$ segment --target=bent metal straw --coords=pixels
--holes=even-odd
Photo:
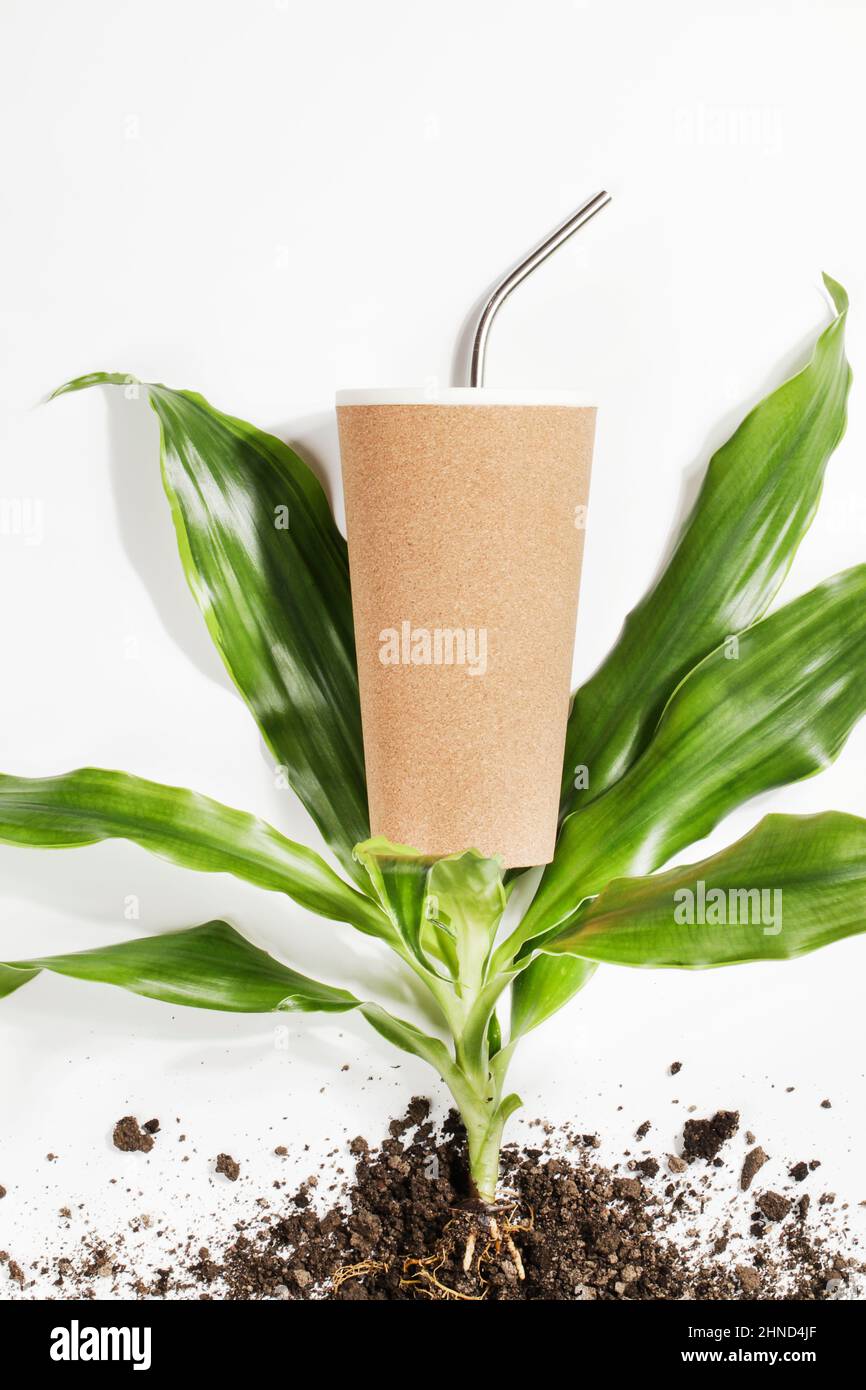
[[[473,339],[468,385],[474,388],[483,387],[487,338],[495,315],[511,292],[568,239],[611,201],[611,195],[603,189],[582,205],[498,281],[490,291],[479,313]]]

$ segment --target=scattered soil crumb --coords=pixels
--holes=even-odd
[[[721,1148],[737,1131],[739,1124],[739,1111],[719,1111],[707,1120],[686,1120],[683,1131],[683,1154],[688,1159],[702,1158],[709,1161],[715,1158]]]
[[[140,1127],[136,1117],[130,1115],[122,1118],[116,1122],[113,1132],[113,1142],[115,1147],[124,1152],[150,1152],[154,1146],[153,1132],[144,1127]]]
[[[756,1174],[768,1160],[768,1156],[762,1147],[758,1146],[748,1152],[744,1161],[741,1174],[740,1185],[743,1192],[748,1190]]]
[[[821,1108],[828,1109],[832,1108],[830,1099],[823,1099],[820,1104],[821,1104]]]
[[[809,1173],[809,1165],[805,1162],[801,1161],[792,1166],[789,1171],[789,1175],[795,1182],[803,1182]]]
[[[756,1205],[765,1218],[770,1222],[780,1222],[788,1215],[793,1204],[791,1200],[773,1191],[767,1191],[758,1197]]]
[[[613,1180],[613,1195],[619,1199],[635,1201],[639,1200],[643,1192],[643,1186],[638,1178],[624,1178],[620,1177]]]
[[[735,1273],[744,1291],[750,1298],[754,1298],[760,1289],[761,1281],[760,1273],[754,1268],[738,1264],[735,1268]]]
[[[682,1069],[683,1063],[680,1061],[673,1061],[669,1067],[669,1074],[673,1076],[677,1075]]]
[[[216,1163],[216,1172],[224,1176],[230,1181],[234,1182],[238,1180],[240,1173],[240,1164],[232,1157],[226,1153],[222,1153],[217,1156]]]
[[[660,1167],[658,1160],[653,1157],[648,1158],[635,1162],[635,1169],[645,1177],[650,1178],[654,1178],[658,1174]]]

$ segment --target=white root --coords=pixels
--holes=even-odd
[[[513,1240],[510,1234],[506,1235],[505,1243],[517,1271],[518,1278],[521,1282],[525,1280],[525,1271],[520,1253]]]

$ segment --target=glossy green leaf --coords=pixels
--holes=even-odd
[[[866,820],[836,811],[801,817],[771,814],[737,843],[700,862],[681,866],[653,876],[616,880],[578,912],[565,931],[545,943],[544,951],[577,953],[588,962],[601,961],[638,967],[695,969],[755,961],[788,959],[866,930]]]
[[[0,963],[0,996],[8,994],[44,970],[83,981],[108,984],[173,1005],[241,1013],[280,1012],[343,1012],[358,1008],[373,1028],[396,1047],[420,1057],[446,1077],[456,1070],[443,1043],[377,1005],[359,1000],[348,991],[317,982],[289,968],[244,938],[226,922],[217,920],[197,927],[73,953]]]
[[[472,849],[438,859],[430,869],[427,883],[428,901],[427,914],[430,920],[440,924],[451,934],[461,965],[461,975],[464,980],[472,978],[476,968],[482,971],[506,904],[506,895],[503,883],[501,862],[495,858],[486,858]]]
[[[346,991],[322,984],[295,972],[249,942],[224,921],[214,921],[195,928],[143,938],[86,951],[6,963],[6,970],[19,970],[30,979],[42,969],[80,980],[110,984],[170,1004],[232,1012],[307,1011],[341,1012],[358,1007],[360,1002]]]
[[[582,903],[620,875],[650,872],[691,843],[703,837],[733,808],[760,792],[816,773],[833,760],[866,707],[866,566],[858,566],[827,581],[714,651],[682,682],[667,705],[650,746],[626,776],[563,823],[554,860],[546,869],[537,893],[511,944],[524,942],[564,922]]]
[[[424,921],[428,871],[434,860],[407,846],[395,844],[382,837],[374,837],[354,847],[355,858],[365,868],[377,900],[398,934],[413,954],[425,968],[429,968],[429,963],[421,945],[421,938]]]
[[[625,773],[649,741],[666,701],[679,681],[713,648],[760,617],[777,591],[817,508],[827,461],[844,433],[851,372],[845,357],[844,334],[848,300],[843,288],[827,276],[823,277],[838,312],[819,338],[809,365],[756,406],[710,462],[699,497],[660,580],[630,614],[613,650],[593,677],[576,693],[569,720],[564,764],[563,813],[594,798]],[[574,768],[588,767],[589,789],[574,792]]]
[[[487,957],[507,900],[499,859],[487,859],[472,850],[437,858],[377,836],[355,847],[356,858],[365,866],[378,901],[413,954],[428,969],[432,969],[431,959],[444,965],[454,980],[480,983]]]
[[[352,875],[361,873],[352,858],[352,846],[369,835],[363,754],[346,545],[334,522],[325,493],[309,467],[282,441],[214,408],[199,394],[152,384],[143,386],[160,421],[163,481],[171,507],[185,574],[225,665],[253,713],[270,750],[331,847]],[[55,395],[99,384],[126,384],[134,379],[114,373],[94,373],[65,384]]]
[[[841,286],[824,276],[837,312],[831,324],[819,337],[811,361],[802,371],[758,404],[710,462],[700,494],[662,577],[627,619],[621,637],[602,666],[576,694],[569,721],[564,764],[562,812],[587,804],[627,771],[649,740],[662,706],[680,679],[723,638],[744,628],[761,615],[781,583],[816,510],[828,459],[844,431],[851,373],[843,352],[847,297]],[[521,999],[550,998],[552,1014],[586,983],[582,967],[562,959],[556,970],[556,988],[550,991],[551,965],[540,956],[520,976],[514,991]],[[577,767],[588,768],[589,786],[575,791],[573,781]]]
[[[495,1010],[491,1015],[488,1026],[487,1043],[488,1058],[491,1060],[502,1050],[503,1040],[501,1026]]]
[[[269,890],[285,893],[305,908],[327,918],[347,922],[365,933],[389,939],[393,936],[389,922],[372,901],[343,881],[314,851],[287,839],[264,821],[188,790],[166,786],[120,772],[97,769],[81,769],[54,778],[32,779],[0,775],[0,842],[45,848],[86,846],[111,838],[127,839],[181,866],[199,871],[225,872]]]
[[[555,955],[540,954],[516,977],[512,986],[510,1042],[514,1042],[542,1024],[562,1007],[589,982],[596,969],[594,962],[571,955]]]

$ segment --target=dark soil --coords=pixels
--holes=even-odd
[[[806,1231],[799,1216],[790,1218],[772,1252],[762,1236],[739,1248],[740,1263],[722,1262],[729,1236],[719,1235],[701,1247],[683,1221],[702,1206],[706,1180],[667,1182],[661,1193],[635,1176],[618,1175],[592,1162],[583,1137],[572,1136],[569,1157],[556,1156],[549,1149],[505,1149],[502,1186],[509,1194],[492,1213],[468,1200],[464,1140],[455,1115],[439,1135],[427,1119],[428,1103],[416,1100],[376,1149],[360,1136],[349,1145],[357,1160],[355,1179],[342,1202],[319,1216],[313,1208],[309,1183],[291,1197],[288,1211],[255,1238],[244,1232],[218,1258],[202,1249],[192,1271],[206,1296],[246,1299],[272,1296],[345,1300],[515,1300],[824,1298],[830,1280],[845,1281],[847,1263]],[[691,1134],[711,1134],[714,1157],[736,1125],[736,1117],[725,1111]],[[783,1223],[793,1204],[778,1193],[765,1193],[758,1201],[766,1219]]]
[[[768,1160],[768,1156],[762,1147],[758,1146],[749,1151],[744,1161],[741,1175],[740,1184],[742,1191],[748,1191],[755,1176],[760,1169]]]
[[[789,1213],[793,1204],[791,1200],[773,1191],[766,1191],[757,1200],[757,1206],[767,1221],[772,1222],[782,1221]]]
[[[154,1134],[159,1130],[159,1120],[150,1120],[140,1127],[136,1117],[130,1115],[122,1118],[116,1122],[113,1132],[113,1142],[115,1147],[124,1152],[150,1152],[154,1146]]]
[[[228,1180],[233,1182],[237,1181],[240,1175],[240,1165],[236,1160],[226,1153],[222,1153],[217,1156],[215,1167],[217,1173],[225,1176]]]
[[[719,1111],[709,1119],[686,1121],[683,1132],[683,1154],[687,1159],[702,1158],[709,1161],[715,1159],[721,1148],[736,1132],[739,1126],[739,1112],[731,1111]]]
[[[416,1097],[378,1145],[359,1135],[347,1145],[355,1161],[354,1176],[335,1189],[334,1155],[320,1167],[322,1185],[336,1194],[322,1201],[316,1174],[292,1192],[280,1180],[256,1199],[257,1215],[237,1222],[209,1244],[165,1229],[165,1267],[138,1275],[123,1232],[111,1240],[86,1235],[69,1256],[45,1257],[31,1268],[43,1276],[51,1272],[59,1299],[104,1297],[108,1278],[115,1294],[208,1299],[528,1301],[715,1299],[737,1300],[820,1299],[838,1295],[866,1267],[838,1251],[847,1234],[845,1214],[825,1192],[813,1207],[798,1185],[800,1163],[790,1173],[791,1195],[767,1190],[746,1198],[741,1187],[741,1171],[753,1180],[765,1157],[757,1148],[745,1160],[727,1148],[740,1120],[733,1110],[684,1123],[683,1157],[642,1151],[609,1168],[597,1162],[598,1137],[539,1126],[539,1147],[507,1146],[503,1154],[502,1199],[492,1211],[469,1199],[464,1134],[455,1114],[438,1131],[430,1119],[430,1102]],[[115,1144],[126,1151],[152,1147],[153,1135],[129,1116],[115,1126]],[[25,1291],[29,1277],[7,1251],[0,1251],[0,1269]],[[215,1169],[234,1182],[241,1167],[229,1154],[219,1154]],[[650,1131],[643,1122],[636,1130],[644,1141]]]

